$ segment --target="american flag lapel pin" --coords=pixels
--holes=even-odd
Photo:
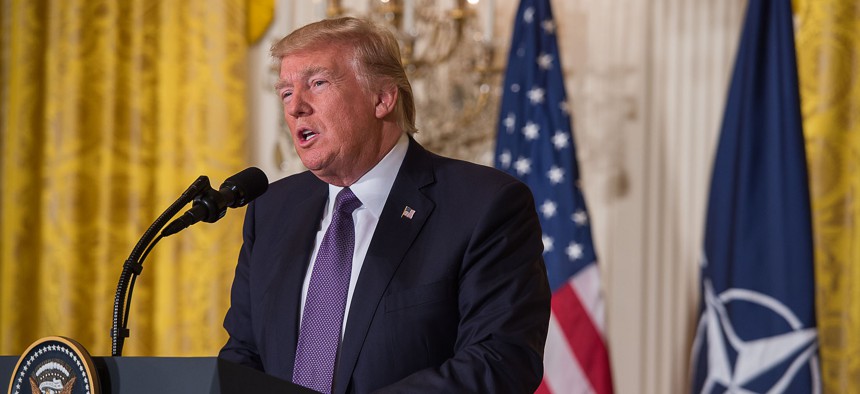
[[[408,206],[406,206],[403,211],[401,215],[401,218],[405,217],[409,219],[412,219],[414,215],[415,211],[415,210]]]

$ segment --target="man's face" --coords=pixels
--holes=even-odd
[[[376,164],[387,152],[383,152],[383,121],[377,114],[378,95],[367,91],[359,81],[352,64],[352,50],[337,46],[325,46],[321,49],[307,49],[285,57],[281,61],[277,91],[282,100],[285,118],[291,132],[296,151],[305,166],[323,181],[340,186],[349,186]]]

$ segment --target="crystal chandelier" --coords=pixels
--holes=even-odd
[[[400,43],[402,60],[413,86],[417,111],[416,121],[419,132],[415,137],[428,149],[441,154],[486,164],[491,164],[501,76],[501,67],[496,65],[494,41],[494,0],[453,0],[446,5],[434,0],[372,0],[365,15],[360,15],[390,27]],[[328,0],[325,14],[330,18],[355,14],[343,7],[340,0]]]

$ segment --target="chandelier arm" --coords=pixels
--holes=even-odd
[[[425,66],[448,62],[453,56],[456,51],[459,47],[464,35],[463,33],[464,27],[463,18],[454,18],[454,38],[449,43],[440,56],[431,59],[426,57],[411,59],[410,63],[415,65],[416,68],[421,68]],[[433,36],[429,48],[439,48],[436,44],[442,40],[441,37],[443,33],[441,28],[435,28],[433,31]],[[414,43],[413,45],[413,54],[414,52]]]

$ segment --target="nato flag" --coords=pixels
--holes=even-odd
[[[815,326],[813,253],[807,171],[800,112],[791,2],[787,0],[750,0],[727,101],[719,143],[714,163],[701,268],[701,312],[692,351],[692,393],[820,393],[817,332]]]

